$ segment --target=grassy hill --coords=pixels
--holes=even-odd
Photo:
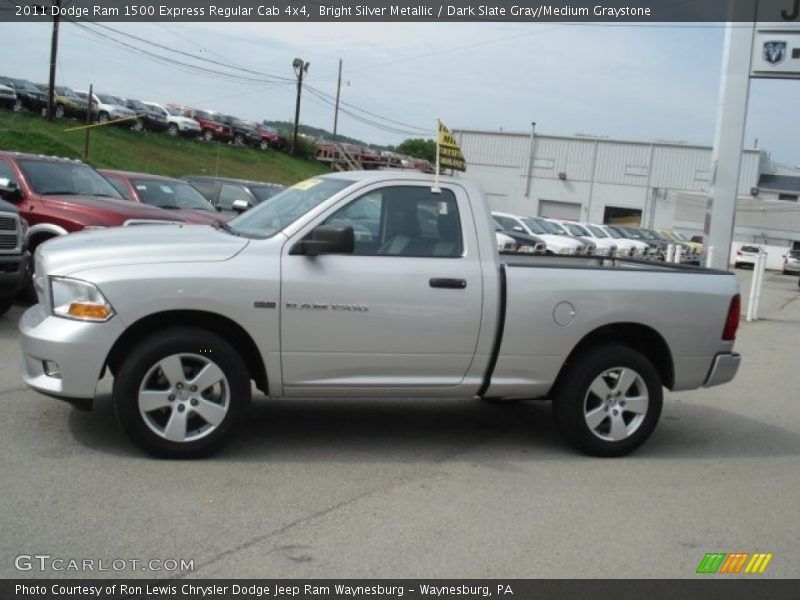
[[[290,184],[327,171],[325,166],[315,161],[298,159],[278,151],[264,151],[228,145],[173,138],[163,134],[136,132],[114,126],[92,128],[88,163],[95,167],[145,172],[176,177],[192,174],[199,175],[213,175]],[[83,159],[84,131],[64,132],[65,129],[82,125],[76,121],[66,119],[50,123],[39,117],[0,111],[0,150],[16,151]]]

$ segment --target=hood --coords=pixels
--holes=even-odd
[[[189,224],[194,224],[211,225],[222,222],[227,222],[231,218],[215,210],[208,210],[188,208],[180,208],[178,209],[169,209],[168,212],[180,218]]]
[[[234,256],[246,246],[249,240],[205,225],[153,225],[115,228],[81,232],[51,239],[37,250],[37,268],[49,275],[69,275],[92,268],[144,264],[183,262],[213,262],[226,260]]]
[[[200,127],[197,121],[188,117],[169,115],[168,120],[178,123],[182,123],[191,127],[195,128],[200,129]]]
[[[548,234],[536,234],[547,244],[549,244],[559,248],[568,247],[576,250],[581,244],[581,243],[571,238],[567,238],[559,235],[546,233]]]
[[[162,220],[181,222],[181,217],[159,208],[143,204],[115,198],[84,195],[49,195],[40,197],[45,204],[56,203],[59,210],[79,217],[78,221],[86,225],[97,225],[108,226],[123,225],[126,220],[133,219]]]
[[[16,206],[11,203],[4,200],[0,198],[0,212],[11,213],[18,214],[18,210]]]

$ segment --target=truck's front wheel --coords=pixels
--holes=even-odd
[[[242,358],[227,341],[213,333],[194,328],[175,328],[151,336],[138,343],[123,360],[114,382],[114,404],[119,423],[132,441],[145,451],[155,456],[169,458],[194,458],[207,455],[221,448],[228,440],[250,400],[250,376]]]
[[[662,385],[659,374],[649,359],[629,347],[613,344],[606,344],[590,348],[571,358],[566,372],[562,374],[553,400],[556,422],[563,435],[575,446],[590,455],[608,457],[625,455],[644,443],[654,430],[660,417],[663,400]]]

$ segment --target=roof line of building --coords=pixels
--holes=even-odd
[[[658,140],[648,141],[587,135],[568,135],[535,133],[535,138],[545,138],[578,141],[620,143],[641,145],[644,146],[656,146],[710,150],[714,149],[710,145],[706,145]],[[512,136],[519,137],[530,138],[532,132],[483,130],[477,129],[453,129],[453,133],[482,134]],[[742,148],[743,152],[760,153],[764,151],[756,148]]]

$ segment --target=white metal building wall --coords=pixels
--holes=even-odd
[[[539,200],[577,204],[581,206],[582,219],[602,221],[606,206],[637,209],[643,211],[643,219],[652,221],[660,209],[659,205],[670,191],[704,192],[708,190],[711,177],[711,147],[664,142],[640,142],[600,138],[536,135],[516,133],[457,130],[455,134],[461,146],[468,164],[467,176],[479,182],[486,191],[493,208],[525,214],[539,214]],[[747,195],[757,185],[763,156],[758,150],[744,150],[740,181],[740,194]]]

